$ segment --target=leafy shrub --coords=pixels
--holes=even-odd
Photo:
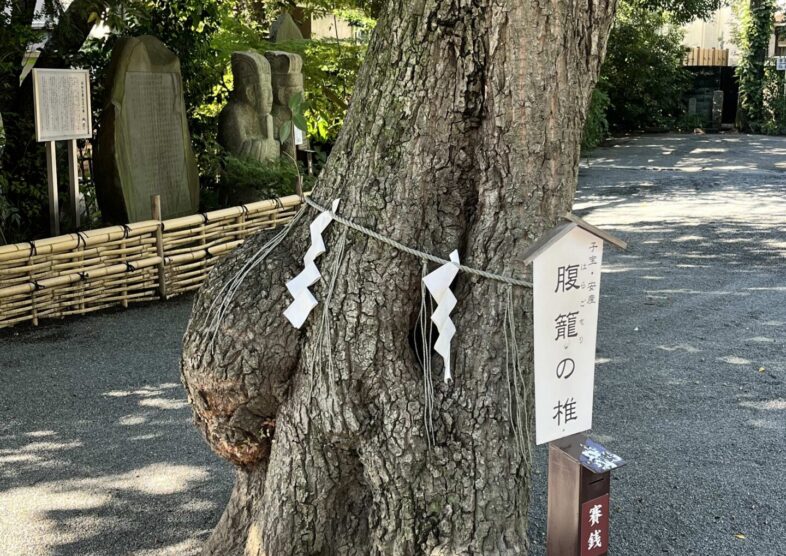
[[[786,134],[786,95],[784,92],[784,72],[776,70],[775,65],[770,62],[765,66],[762,81],[762,102],[761,121],[757,123],[755,130],[765,134],[774,135]]]
[[[690,75],[682,66],[683,50],[680,31],[670,24],[669,16],[665,12],[649,10],[623,2],[619,6],[617,14],[609,39],[607,56],[602,68],[601,73],[610,102],[607,118],[612,130],[641,130],[649,128],[671,128],[685,110],[684,95],[690,85]]]
[[[740,57],[736,70],[739,83],[739,105],[738,122],[743,130],[757,132],[761,132],[773,128],[773,123],[769,118],[765,102],[766,76],[766,57],[772,32],[776,5],[775,0],[763,0],[759,2],[736,2],[735,9],[739,24],[736,40],[740,50]]]
[[[582,151],[591,149],[597,146],[608,136],[609,126],[606,116],[607,110],[610,104],[610,100],[608,95],[604,89],[604,84],[602,81],[593,91],[583,132],[581,146]]]
[[[222,166],[219,178],[214,186],[202,188],[201,210],[205,211],[294,194],[296,190],[295,186],[298,175],[303,175],[304,189],[307,191],[313,187],[314,177],[305,175],[304,168],[294,165],[292,161],[284,158],[269,162],[260,162],[223,153],[221,160]]]

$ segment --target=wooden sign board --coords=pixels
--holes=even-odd
[[[541,444],[588,430],[592,427],[595,355],[601,271],[604,240],[572,221],[552,231],[533,255],[534,317],[534,337],[536,444]]]
[[[89,71],[85,70],[53,69],[33,69],[36,139],[40,142],[88,138],[92,136],[92,126]]]
[[[604,495],[585,502],[581,505],[580,524],[580,540],[581,556],[600,556],[608,553],[609,526],[609,494]]]

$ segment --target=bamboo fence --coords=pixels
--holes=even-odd
[[[23,243],[0,246],[0,329],[28,321],[36,325],[42,319],[89,313],[116,306],[127,307],[131,303],[171,297],[198,289],[218,260],[242,244],[245,239],[261,230],[274,228],[291,220],[301,203],[298,194],[195,215],[162,221],[156,198],[152,204],[152,220],[65,235]]]
[[[683,60],[683,65],[688,66],[729,66],[729,50],[727,49],[693,47],[687,48]]]

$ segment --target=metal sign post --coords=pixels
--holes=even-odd
[[[51,235],[60,235],[56,151],[56,141],[68,140],[69,198],[69,209],[77,229],[80,225],[79,202],[79,176],[78,153],[76,139],[92,137],[92,125],[89,72],[85,70],[33,69],[32,73],[34,92],[36,135],[37,141],[46,143],[47,169],[49,197],[50,229]]]

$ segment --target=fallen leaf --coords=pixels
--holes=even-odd
[[[761,373],[764,373],[766,369],[764,368],[766,367],[759,367],[758,371]]]
[[[737,539],[744,540],[746,539],[746,536],[743,534],[738,534],[740,533],[736,534],[735,535],[735,536]]]

